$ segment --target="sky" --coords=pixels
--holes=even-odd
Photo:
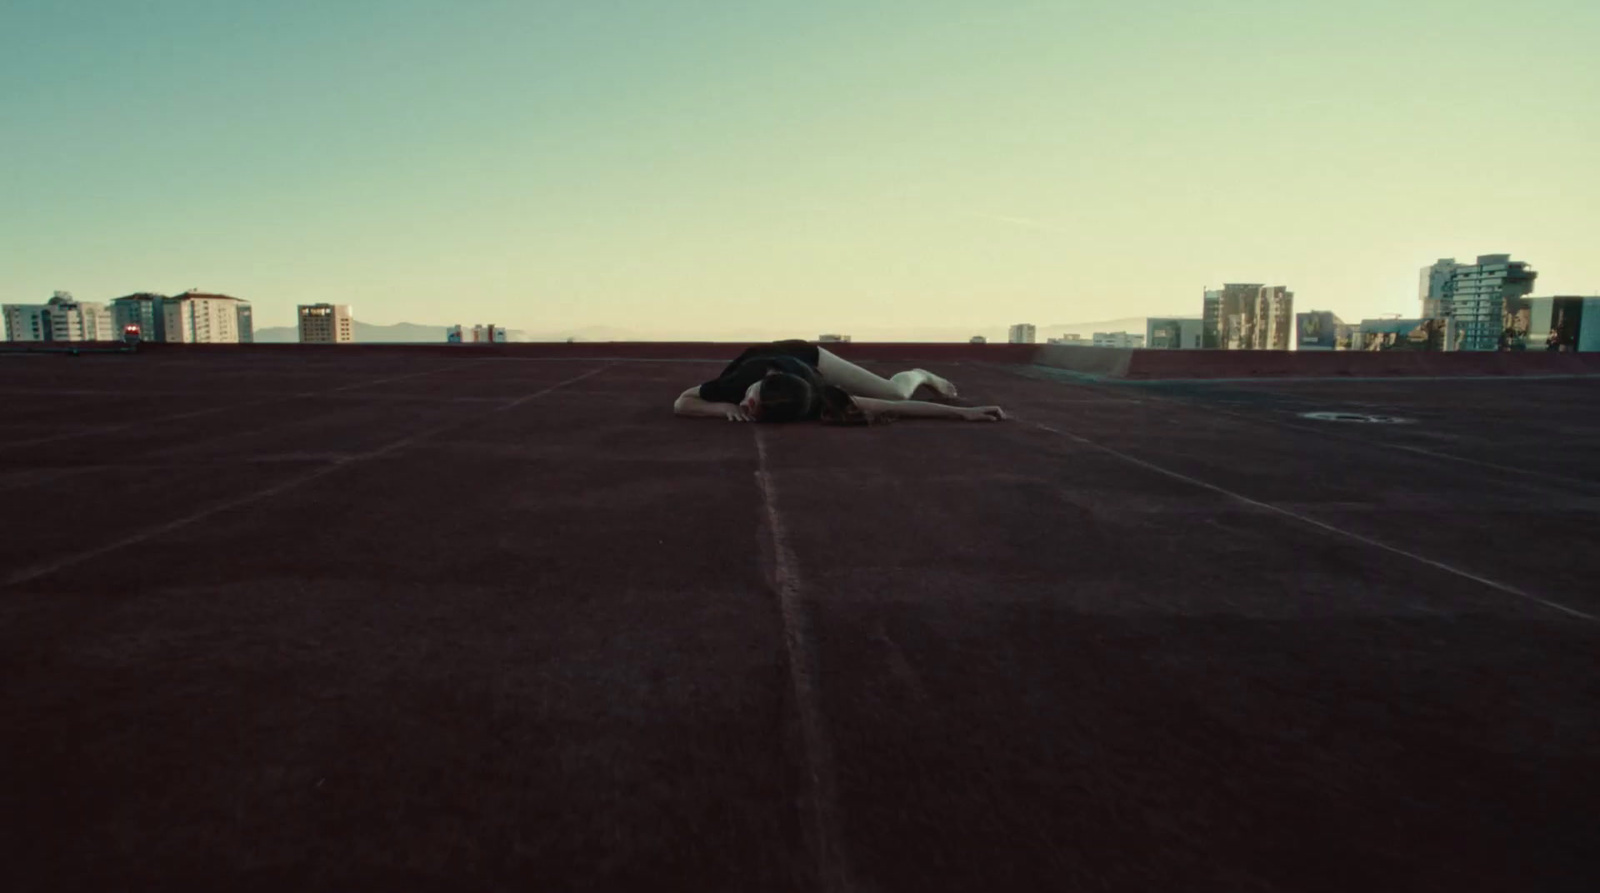
[[[1508,252],[1539,270],[1537,294],[1600,294],[1600,3],[1588,0],[1098,2],[538,0],[0,0],[0,302],[37,303],[59,288],[86,300],[197,288],[252,300],[257,326],[291,325],[296,303],[345,302],[367,323],[495,323],[536,333],[609,325],[643,337],[712,337],[731,330],[777,338],[915,326],[983,328],[1200,312],[1202,290],[1231,281],[1289,285],[1299,310],[1331,309],[1347,320],[1417,310],[1418,269],[1438,258]]]

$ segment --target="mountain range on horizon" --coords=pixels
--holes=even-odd
[[[651,335],[625,328],[608,326],[587,326],[572,329],[535,333],[512,329],[507,330],[508,342],[701,341],[743,343],[796,337],[814,340],[823,332],[783,333],[758,329],[729,330],[699,334],[671,333]],[[975,336],[982,336],[992,342],[1003,342],[1008,338],[1009,325],[970,327],[913,326],[899,327],[876,326],[841,329],[834,332],[862,342],[964,342]],[[354,321],[353,330],[356,343],[445,343],[448,326],[418,324],[406,322],[383,325]],[[1131,316],[1112,319],[1036,326],[1038,341],[1070,333],[1088,337],[1096,332],[1144,333],[1146,316]],[[298,329],[291,326],[258,328],[255,333],[256,343],[292,343],[298,341]]]

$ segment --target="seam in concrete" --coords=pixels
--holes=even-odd
[[[1205,406],[1205,411],[1227,416],[1248,422],[1315,434],[1348,442],[1385,449],[1402,451],[1547,481],[1578,485],[1592,489],[1600,486],[1600,482],[1549,472],[1539,471],[1470,458],[1431,449],[1339,433],[1326,429],[1290,423],[1270,415],[1254,415],[1216,406]],[[1187,383],[1196,384],[1230,382],[1261,383],[1278,383],[1277,379],[1209,379],[1144,381],[1140,382],[1112,381],[1070,372],[1066,375],[1078,384],[1131,385],[1156,386],[1171,383]],[[1519,376],[1512,378],[1502,377],[1478,377],[1363,379],[1295,379],[1300,382],[1364,381],[1394,381],[1531,380],[1565,378],[1593,378],[1593,376]],[[1146,393],[1147,398],[1199,410],[1200,404],[1171,395]],[[1030,380],[1047,381],[1051,379],[1019,375]],[[1122,398],[1107,397],[1108,401]]]
[[[1329,431],[1327,429],[1289,423],[1273,417],[1258,416],[1217,408],[1215,412],[1238,419],[1263,423],[1286,429],[1319,435],[1346,442],[1426,456],[1552,482],[1580,486],[1590,489],[1600,487],[1600,482],[1465,457],[1413,445],[1392,443],[1377,439],[1359,437],[1355,435]]]
[[[14,587],[103,555],[171,533],[224,511],[262,501],[328,475],[351,464],[381,457],[405,448],[427,438],[464,424],[453,420],[404,437],[366,452],[336,459],[332,463],[255,492],[218,503],[184,517],[140,531],[98,548],[75,553],[59,560],[30,567],[10,575],[0,582],[0,588]],[[491,409],[490,413],[503,412],[560,388],[600,373],[610,366],[603,366],[528,395],[513,403]]]
[[[513,400],[500,407],[495,408],[490,412],[501,412],[511,410],[559,389],[591,377],[610,367],[611,363],[590,371]]]
[[[1361,445],[1416,454],[1542,480],[1580,486],[1591,489],[1600,487],[1600,483],[1570,476],[1501,464],[1412,445],[1394,443],[1383,440],[1287,422],[1273,416],[1258,416],[1217,407],[1211,411],[1233,418],[1321,436]],[[1163,397],[1158,399],[1193,406],[1171,398]]]
[[[360,382],[322,391],[313,391],[230,404],[150,419],[140,419],[119,425],[0,444],[0,450],[19,448],[120,432],[144,426],[162,424],[240,409],[254,408],[337,393],[447,371],[452,366],[443,366],[437,369],[380,379]]]
[[[1245,504],[1293,519],[1305,524],[1426,565],[1580,619],[1600,622],[1600,617],[1568,606],[1533,595],[1523,590],[1421,555],[1269,503],[1253,499],[1223,487],[1181,473],[1108,447],[1076,434],[1036,422],[1037,428],[1088,446],[1138,466],[1228,497]]]
[[[787,531],[777,506],[775,490],[768,464],[765,440],[760,426],[755,431],[758,460],[757,478],[773,548],[774,578],[784,630],[785,649],[802,738],[807,784],[802,803],[810,853],[822,891],[851,890],[851,886],[835,819],[836,783],[831,750],[825,729],[815,671],[816,657],[810,627],[804,609],[797,561],[789,543]]]
[[[435,369],[395,376],[388,378],[359,382],[323,391],[312,391],[296,394],[295,397],[311,397],[320,396],[325,393],[337,393],[399,381],[412,379],[440,373],[449,370],[451,366],[442,366]]]
[[[1560,483],[1581,485],[1588,488],[1600,487],[1600,482],[1513,466],[1465,457],[1411,445],[1376,442],[1377,446],[1491,469]],[[1311,430],[1300,426],[1291,426],[1298,430]]]
[[[328,392],[314,394],[321,399],[333,398],[347,401],[400,400],[442,402],[503,402],[512,398],[502,397],[460,396],[441,396],[425,394],[381,394],[368,395]],[[0,388],[0,396],[98,397],[121,398],[128,396],[128,391],[107,389],[95,390],[82,389],[55,391],[48,389],[28,389]],[[137,393],[141,397],[214,398],[220,395],[215,391],[155,391],[142,390]],[[261,392],[241,395],[266,400],[287,400],[311,395],[298,391],[293,393],[275,393]],[[370,382],[364,384],[376,384],[381,382]]]
[[[1591,489],[1600,487],[1600,482],[1553,473],[1506,465],[1462,456],[1418,446],[1403,444],[1332,430],[1325,426],[1317,427],[1285,421],[1276,414],[1252,414],[1215,406],[1205,406],[1204,411],[1252,423],[1312,434],[1349,443],[1416,454],[1552,482],[1578,485]],[[1200,404],[1167,395],[1152,395],[1151,399],[1199,410]]]
[[[230,404],[225,406],[193,411],[151,419],[143,419],[115,426],[109,426],[12,442],[0,443],[0,450],[20,448],[121,432],[143,426],[167,423],[219,413],[234,409],[259,407],[273,403],[286,402],[298,397],[289,397]]]

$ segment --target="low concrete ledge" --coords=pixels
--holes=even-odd
[[[1039,365],[1102,378],[1134,381],[1145,380],[1249,378],[1372,378],[1403,377],[1600,375],[1600,353],[1498,352],[1430,352],[1150,350],[1057,345],[938,343],[826,343],[825,348],[853,361],[914,364],[977,362],[1010,365]],[[478,358],[666,360],[728,362],[750,344],[746,342],[526,342],[498,344],[400,343],[295,344],[168,344],[147,342],[139,345],[136,353],[165,355],[228,354],[263,356],[353,356],[396,353]],[[125,353],[129,350],[118,342],[84,342],[76,343],[0,343],[0,353]]]
[[[517,342],[496,344],[399,343],[302,344],[298,343],[234,344],[185,344],[143,343],[138,351],[172,355],[213,353],[230,353],[280,356],[296,354],[314,356],[400,353],[481,358],[691,360],[730,361],[753,342]],[[917,343],[884,342],[878,343],[839,342],[820,345],[844,358],[864,362],[982,362],[1021,365],[1031,364],[1038,345],[1022,344]]]
[[[1039,348],[1033,363],[1094,376],[1134,381],[1145,380],[1252,378],[1347,378],[1504,376],[1600,375],[1600,353],[1473,352],[1253,351],[1122,349],[1050,345]]]

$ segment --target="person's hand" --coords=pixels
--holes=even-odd
[[[724,411],[725,418],[729,421],[746,422],[754,421],[753,417],[746,412],[742,406],[735,404],[730,404]]]
[[[997,406],[968,407],[963,410],[962,417],[965,421],[986,422],[994,422],[1006,419],[1007,416],[1001,407]]]

